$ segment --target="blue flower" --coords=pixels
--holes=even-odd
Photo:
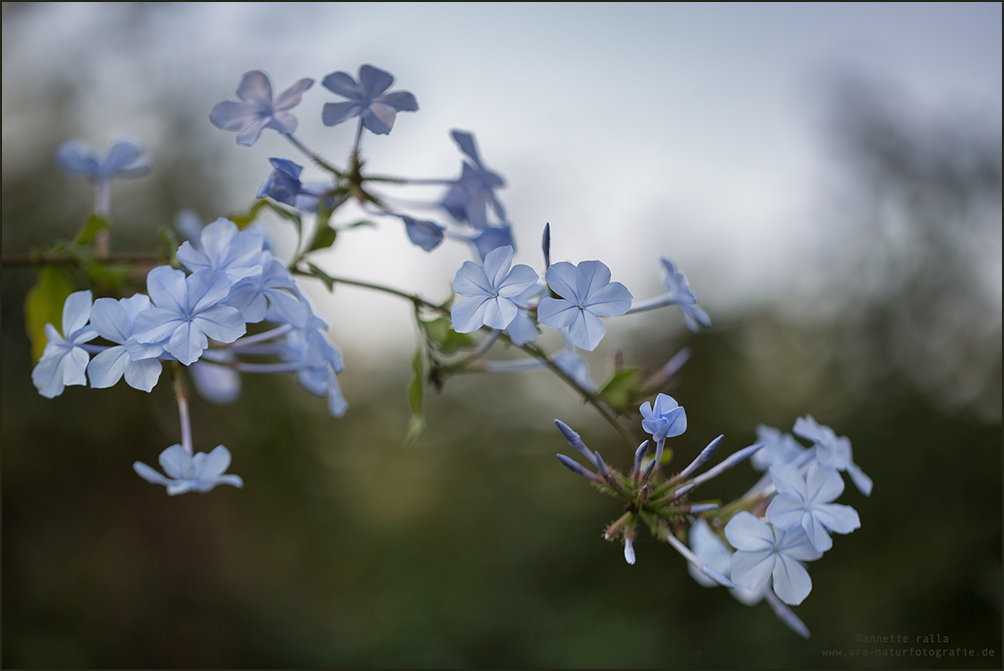
[[[629,312],[636,313],[659,308],[670,305],[675,305],[682,311],[687,327],[693,332],[698,332],[699,326],[710,327],[711,323],[710,318],[704,310],[697,305],[697,298],[691,289],[687,277],[677,269],[674,263],[666,257],[661,257],[661,262],[665,268],[662,280],[667,290],[667,294],[635,304]]]
[[[160,464],[168,478],[140,461],[134,462],[133,467],[137,474],[150,483],[167,486],[167,493],[172,496],[190,491],[205,493],[222,484],[228,484],[240,488],[244,485],[240,476],[232,474],[223,474],[230,465],[231,456],[226,447],[220,445],[207,454],[201,452],[191,455],[178,443],[161,452],[159,459]]]
[[[230,283],[226,277],[203,270],[186,277],[183,271],[161,266],[150,271],[147,279],[148,293],[156,307],[149,308],[138,314],[133,325],[132,337],[139,343],[163,345],[164,349],[186,366],[197,360],[208,346],[208,337],[226,344],[233,342],[246,332],[245,321],[238,310],[221,302],[229,295]]]
[[[582,261],[577,267],[567,262],[559,262],[550,266],[546,273],[547,285],[562,298],[543,297],[538,307],[538,323],[557,328],[568,328],[572,343],[581,348],[591,351],[595,349],[607,331],[598,317],[605,317],[623,315],[630,309],[632,294],[620,282],[610,282],[610,272],[607,266],[599,261]]]
[[[738,586],[759,592],[773,575],[773,590],[781,600],[790,605],[799,605],[812,589],[811,579],[801,562],[818,559],[823,553],[814,548],[801,526],[786,530],[771,526],[745,510],[735,515],[726,526],[724,531],[729,542],[736,550],[731,559],[731,580]]]
[[[398,111],[418,111],[418,104],[413,94],[402,90],[384,94],[394,81],[392,74],[369,65],[363,65],[360,69],[358,82],[348,73],[339,71],[327,75],[322,82],[323,87],[350,100],[352,102],[326,103],[322,111],[322,121],[327,126],[333,126],[357,116],[361,117],[363,126],[376,134],[388,134],[393,126]]]
[[[73,293],[68,296],[64,304],[62,318],[63,335],[50,323],[45,326],[47,341],[42,356],[32,372],[32,380],[41,395],[47,398],[53,398],[61,394],[67,385],[86,385],[85,371],[89,360],[89,355],[82,345],[98,335],[88,323],[92,307],[92,293],[88,290]]]
[[[264,268],[259,274],[242,279],[231,287],[226,303],[238,309],[247,323],[257,323],[267,319],[279,323],[289,323],[304,324],[307,318],[305,303],[299,300],[295,281],[288,269],[282,262],[272,257],[270,252],[264,250],[259,258]]]
[[[188,241],[184,242],[178,250],[176,256],[183,265],[193,272],[204,270],[226,278],[233,284],[245,278],[255,276],[262,272],[262,256],[263,236],[259,231],[251,229],[241,231],[234,222],[220,217],[202,230],[198,249]]]
[[[152,168],[153,158],[145,153],[138,141],[123,138],[113,142],[109,149],[108,154],[102,157],[80,140],[72,140],[65,142],[57,149],[56,158],[60,167],[67,173],[82,176],[92,182],[103,182],[115,177],[135,177],[145,175]]]
[[[468,239],[473,245],[477,251],[481,259],[484,260],[488,253],[500,247],[509,246],[515,250],[515,243],[513,239],[510,224],[506,224],[488,226],[482,229],[475,235],[468,237]]]
[[[240,131],[237,137],[237,144],[251,146],[258,140],[262,131],[267,128],[271,128],[283,134],[290,135],[296,131],[298,123],[294,115],[286,111],[300,103],[302,93],[312,86],[314,79],[302,78],[273,101],[271,85],[267,75],[260,71],[250,71],[245,73],[237,90],[237,96],[244,102],[224,101],[214,106],[210,115],[211,122],[219,128],[232,131]]]
[[[504,208],[495,195],[494,190],[505,186],[504,178],[486,168],[481,160],[472,134],[464,131],[452,130],[451,135],[464,154],[470,158],[471,162],[463,162],[461,177],[447,192],[440,204],[457,221],[468,221],[474,228],[482,229],[488,227],[487,210],[489,204],[501,221],[506,219]]]
[[[647,401],[639,407],[643,417],[642,426],[643,430],[653,435],[653,440],[660,441],[668,437],[675,437],[683,434],[688,426],[684,408],[673,398],[665,394],[659,393],[656,399],[654,407]]]
[[[107,388],[117,383],[123,376],[131,387],[148,392],[157,384],[162,368],[156,350],[144,358],[133,359],[127,346],[134,322],[139,313],[151,307],[149,298],[144,294],[136,294],[130,298],[119,300],[108,298],[98,298],[91,311],[91,325],[99,336],[118,344],[99,353],[89,362],[88,371],[92,388]]]
[[[810,467],[804,478],[792,464],[770,466],[770,475],[778,493],[767,508],[766,514],[773,526],[786,529],[802,526],[815,550],[823,552],[832,548],[832,540],[826,530],[846,534],[861,526],[857,512],[850,506],[832,503],[843,491],[844,483],[837,471],[815,461]]]
[[[453,287],[458,294],[469,297],[454,306],[451,313],[456,333],[467,333],[475,331],[484,325],[497,329],[504,329],[516,318],[519,308],[513,299],[535,283],[539,278],[536,272],[528,266],[521,264],[511,268],[513,248],[508,245],[496,249],[486,255],[484,265],[480,266],[470,261],[465,262],[454,278]]]
[[[750,461],[753,468],[761,472],[769,469],[772,465],[790,463],[806,452],[806,448],[799,443],[791,434],[783,433],[778,429],[760,424],[756,427],[757,441],[766,444],[763,448],[751,457]]]

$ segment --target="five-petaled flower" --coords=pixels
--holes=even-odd
[[[766,510],[767,517],[775,527],[789,529],[799,526],[803,528],[814,548],[819,551],[828,551],[832,546],[832,540],[826,530],[846,534],[861,526],[857,512],[850,506],[832,503],[843,491],[844,483],[837,471],[814,461],[804,478],[795,466],[788,464],[770,466],[770,476],[778,492]]]
[[[518,315],[518,306],[514,299],[537,282],[539,276],[531,267],[521,264],[512,267],[513,247],[503,246],[488,253],[485,257],[484,265],[480,266],[470,261],[465,262],[454,278],[453,287],[458,294],[469,297],[453,306],[451,314],[456,333],[467,333],[475,331],[484,325],[497,329],[505,329]]]
[[[190,491],[205,493],[222,484],[228,484],[239,488],[243,486],[243,480],[237,475],[224,473],[230,464],[231,456],[227,448],[222,445],[218,446],[207,454],[201,452],[191,455],[178,443],[161,452],[159,461],[168,478],[142,462],[134,462],[133,467],[137,474],[150,483],[167,486],[167,493],[172,496]]]
[[[575,266],[567,262],[559,262],[550,266],[546,273],[547,285],[562,298],[543,297],[538,306],[538,321],[542,324],[557,328],[567,327],[573,344],[583,349],[593,351],[607,332],[599,317],[619,316],[624,314],[631,308],[632,294],[620,282],[610,282],[610,272],[607,266],[599,261],[584,261]]]
[[[292,135],[298,126],[297,118],[287,110],[299,104],[303,92],[310,88],[315,80],[307,78],[300,79],[291,87],[282,93],[273,101],[272,88],[267,75],[263,72],[255,70],[245,73],[237,90],[237,95],[242,102],[227,101],[221,102],[214,106],[210,115],[211,123],[224,130],[239,131],[236,143],[250,147],[258,140],[262,131],[268,127],[286,135]]]
[[[665,394],[659,393],[653,406],[647,401],[640,406],[640,411],[643,417],[642,426],[643,430],[653,435],[653,439],[657,441],[663,440],[668,437],[673,437],[681,435],[687,430],[687,420],[685,410],[675,399]]]
[[[724,531],[729,542],[737,551],[732,555],[731,580],[738,586],[758,592],[773,576],[773,590],[781,600],[790,605],[798,605],[808,595],[812,587],[811,579],[801,562],[818,559],[823,553],[814,548],[801,526],[787,530],[772,526],[750,513],[744,511],[735,515],[726,526]]]
[[[506,185],[501,176],[485,167],[479,155],[473,134],[464,131],[452,130],[451,135],[461,150],[471,161],[463,161],[461,177],[447,192],[440,204],[459,222],[466,221],[475,228],[482,229],[488,227],[487,211],[489,204],[500,220],[504,221],[506,217],[503,206],[493,191]]]
[[[360,115],[363,126],[376,134],[388,134],[392,128],[398,111],[418,111],[418,104],[414,95],[406,91],[396,91],[389,93],[384,93],[393,83],[394,77],[389,73],[369,65],[364,65],[360,67],[358,83],[350,74],[340,71],[327,75],[322,82],[323,86],[334,93],[349,99],[350,102],[326,103],[322,110],[322,121],[327,126],[333,126]]]

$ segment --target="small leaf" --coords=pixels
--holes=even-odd
[[[315,232],[314,237],[307,251],[309,252],[330,247],[335,241],[338,233],[332,228],[326,224],[322,226],[319,225]]]
[[[33,362],[37,362],[41,357],[46,344],[45,325],[51,323],[58,328],[62,328],[62,311],[66,298],[75,290],[65,269],[58,265],[43,265],[39,272],[39,279],[26,296],[25,305],[26,330],[31,342]]]
[[[424,430],[426,424],[423,413],[424,371],[422,346],[417,349],[413,359],[412,366],[415,376],[409,387],[408,394],[408,399],[411,416],[405,440],[406,444],[412,443]]]
[[[310,272],[306,273],[319,279],[325,284],[329,292],[333,292],[335,283],[335,280],[322,270],[312,263],[308,262],[307,265]]]
[[[75,240],[76,244],[85,245],[91,243],[100,231],[110,227],[110,222],[94,213],[91,213],[85,222],[84,226],[78,234]]]
[[[457,333],[452,327],[452,321],[444,316],[431,321],[421,322],[429,340],[438,351],[444,354],[452,354],[461,349],[474,347],[476,342],[470,335]]]
[[[599,398],[618,411],[625,412],[633,403],[637,386],[641,382],[642,374],[639,368],[632,367],[617,369],[612,378],[598,394]]]
[[[131,271],[130,265],[126,263],[109,263],[95,262],[88,265],[86,269],[88,279],[95,285],[112,290],[118,290],[124,285]]]

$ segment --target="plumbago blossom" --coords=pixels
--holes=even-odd
[[[326,399],[328,412],[337,419],[350,409],[337,377],[344,368],[342,353],[327,334],[329,322],[307,301],[300,283],[343,284],[399,297],[414,312],[418,339],[407,400],[412,415],[406,438],[413,441],[424,427],[423,396],[426,385],[440,389],[450,377],[463,374],[549,370],[601,416],[621,438],[631,463],[625,472],[608,462],[565,423],[555,420],[559,433],[584,461],[557,454],[560,463],[624,505],[621,516],[604,529],[603,538],[620,543],[628,565],[644,559],[640,529],[673,546],[700,585],[725,587],[745,605],[767,602],[781,621],[805,638],[810,631],[789,607],[801,603],[813,589],[807,564],[833,548],[832,534],[848,534],[861,526],[858,512],[835,501],[844,491],[843,472],[866,497],[873,483],[854,461],[850,441],[807,415],[794,423],[793,435],[760,424],[756,442],[707,467],[725,439],[718,434],[681,470],[670,469],[675,454],[688,451],[688,416],[681,402],[665,393],[691,353],[686,346],[654,373],[626,363],[622,352],[612,347],[605,379],[592,370],[582,351],[595,352],[608,335],[604,321],[675,305],[692,333],[712,325],[683,272],[666,256],[657,257],[665,294],[638,301],[601,260],[551,262],[551,224],[543,226],[540,270],[516,261],[516,225],[509,220],[499,194],[506,180],[486,165],[473,133],[454,129],[449,135],[462,155],[460,177],[403,177],[368,173],[362,157],[363,128],[381,136],[392,132],[399,112],[418,111],[417,99],[409,91],[390,91],[394,76],[366,63],[355,78],[340,69],[321,78],[323,88],[346,100],[322,104],[319,117],[328,127],[359,118],[346,164],[340,168],[297,138],[298,120],[291,112],[316,80],[305,76],[274,98],[268,75],[257,69],[242,75],[235,100],[220,102],[208,113],[211,124],[237,134],[237,143],[250,148],[267,128],[279,132],[310,164],[276,156],[261,159],[263,180],[249,209],[205,225],[191,212],[180,213],[178,228],[187,241],[143,260],[170,257],[172,262],[149,269],[143,286],[116,285],[65,293],[50,289],[71,284],[63,268],[66,246],[54,248],[62,257],[43,257],[43,273],[62,275],[63,283],[40,282],[26,309],[39,325],[33,344],[41,354],[31,378],[42,396],[53,399],[75,384],[107,389],[120,381],[150,394],[167,377],[178,405],[181,440],[158,455],[161,472],[138,460],[132,466],[142,480],[165,487],[169,495],[210,491],[222,484],[243,488],[241,477],[228,473],[232,453],[222,444],[207,453],[195,451],[185,378],[211,403],[238,403],[244,373],[292,374],[306,392]],[[320,265],[320,255],[357,227],[379,227],[384,221],[403,226],[406,238],[425,255],[458,242],[473,258],[451,268],[453,294],[436,300],[370,281],[334,275]],[[109,256],[108,183],[112,178],[143,175],[153,163],[136,141],[118,141],[103,158],[76,141],[61,146],[56,157],[63,169],[97,184],[96,225],[89,221],[70,249],[73,263],[98,272]],[[763,474],[744,495],[728,503],[717,493],[698,499],[709,481],[746,461]],[[254,222],[265,211],[292,225],[296,237],[290,257],[278,258]],[[396,200],[392,191],[399,186],[435,188],[423,202]],[[345,222],[341,206],[354,200],[367,219]],[[307,182],[307,166],[323,173],[323,179]]]

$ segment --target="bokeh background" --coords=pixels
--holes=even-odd
[[[419,99],[420,112],[400,115],[389,137],[365,136],[363,148],[373,170],[418,177],[455,177],[460,163],[449,129],[474,130],[486,163],[508,179],[502,195],[519,242],[518,261],[542,268],[537,244],[544,222],[551,222],[553,260],[603,259],[639,299],[659,292],[657,254],[671,256],[687,273],[714,327],[694,336],[668,311],[608,321],[609,336],[589,358],[594,379],[603,381],[613,346],[631,363],[655,369],[686,345],[694,351],[671,392],[688,409],[689,429],[672,447],[684,462],[721,432],[728,452],[752,443],[757,422],[787,429],[808,413],[852,438],[856,462],[876,481],[869,499],[849,486],[841,500],[857,508],[863,525],[810,567],[814,591],[796,611],[813,632],[808,642],[789,632],[763,604],[750,608],[692,581],[674,550],[643,536],[635,567],[599,535],[620,508],[559,466],[553,453],[568,450],[551,423],[559,416],[619,467],[630,463],[614,434],[547,373],[456,378],[426,400],[427,430],[414,444],[403,446],[414,329],[408,304],[355,289],[308,287],[346,357],[342,384],[352,408],[338,421],[292,380],[245,376],[243,398],[229,407],[193,402],[196,449],[227,444],[246,488],[170,498],[132,473],[133,460],[150,462],[179,436],[171,390],[71,388],[51,401],[34,391],[23,307],[34,269],[5,262],[2,277],[3,666],[10,667],[221,667],[1000,668],[1002,651],[1001,202],[1001,8],[999,4],[803,6],[589,5],[327,5],[7,4],[3,4],[3,254],[21,254],[73,236],[92,204],[90,185],[61,175],[52,158],[58,143],[76,136],[101,149],[120,133],[140,138],[158,160],[150,176],[113,185],[114,250],[148,251],[181,209],[191,208],[206,221],[249,206],[273,156],[299,159],[273,132],[249,149],[207,122],[212,104],[232,97],[243,71],[265,69],[279,92],[296,80],[370,63],[391,71]],[[331,271],[445,298],[451,278],[471,250],[449,243],[429,255],[409,244],[398,224],[345,233],[319,263]],[[342,162],[354,129],[321,125],[319,107],[334,97],[316,84],[296,110],[304,142]],[[746,464],[709,484],[708,496],[738,497],[756,477]],[[975,650],[976,657],[909,657],[909,648]],[[402,191],[412,201],[435,202],[441,189]],[[290,230],[271,222],[276,245],[288,244]]]

